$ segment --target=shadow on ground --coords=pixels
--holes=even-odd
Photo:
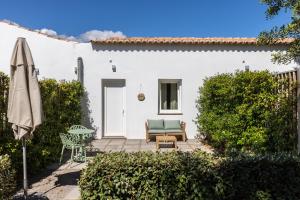
[[[26,199],[27,200],[49,200],[49,198],[41,194],[30,194],[32,195],[28,195]],[[25,197],[22,195],[16,195],[18,196],[14,196],[13,199],[14,200],[25,200]]]
[[[57,174],[58,179],[55,183],[56,186],[74,185],[77,185],[77,183],[79,179],[80,175],[80,171],[76,171],[74,172],[70,172],[58,175]]]
[[[39,200],[48,199],[48,198],[52,199],[52,197],[56,198],[56,193],[60,192],[60,188],[72,188],[77,185],[80,175],[81,171],[82,163],[73,162],[73,163],[68,162],[70,158],[70,151],[66,151],[63,158],[61,165],[58,163],[53,163],[48,166],[40,171],[33,174],[29,174],[28,177],[29,188],[28,193],[29,194],[27,199],[35,199]],[[13,199],[18,200],[24,199],[23,194],[23,184],[21,179],[18,184],[18,191]],[[90,157],[94,156],[100,152],[95,152],[95,149],[90,149],[91,151],[87,151],[87,156]]]

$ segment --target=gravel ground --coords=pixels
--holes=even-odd
[[[50,166],[41,174],[34,178],[36,180],[32,180],[33,184],[30,187],[28,191],[29,199],[41,199],[60,200],[64,199],[70,191],[77,187],[77,183],[79,179],[81,169],[85,167],[86,163],[74,163],[70,164],[68,163],[58,167],[57,163]],[[23,192],[19,190],[17,197],[14,198],[19,200],[18,196]],[[44,197],[42,198],[36,198],[36,196]]]

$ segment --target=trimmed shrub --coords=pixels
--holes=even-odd
[[[299,157],[284,153],[277,153],[279,154],[260,155],[254,156],[242,155],[232,158],[228,158],[223,161],[217,169],[217,173],[221,179],[224,186],[224,192],[221,199],[235,200],[236,199],[271,199],[269,200],[278,199],[300,199],[300,161]]]
[[[220,152],[238,151],[259,153],[268,152],[295,151],[297,143],[297,131],[295,110],[296,100],[295,96],[291,94],[292,90],[288,90],[280,91],[285,82],[281,83],[274,78],[272,74],[266,71],[248,72],[243,72],[239,71],[233,74],[221,74],[205,79],[203,85],[199,91],[199,96],[196,102],[198,113],[196,121],[200,135],[203,138]]]
[[[147,152],[129,153],[119,152],[117,153],[106,153],[98,155],[88,166],[82,173],[79,183],[81,190],[81,198],[84,199],[212,199],[216,189],[217,181],[213,168],[212,156],[200,152],[192,154],[179,152],[165,153],[155,153]]]
[[[247,200],[258,199],[300,199],[300,162],[299,157],[287,154],[259,155],[236,155],[233,157],[215,157],[202,152],[184,153],[180,152],[162,153],[152,153],[146,152],[130,153],[118,152],[116,153],[105,153],[97,155],[92,162],[88,164],[87,168],[82,171],[79,183],[81,192],[81,199],[206,199],[226,199],[230,200],[241,199]]]
[[[27,141],[27,151],[28,173],[32,173],[37,172],[51,162],[58,160],[62,146],[59,135],[60,132],[66,132],[71,125],[80,123],[82,117],[81,104],[81,98],[83,95],[84,90],[80,83],[76,81],[66,82],[58,82],[52,79],[46,79],[39,81],[41,91],[44,115],[44,120],[42,124],[34,133],[34,137],[30,140]],[[21,142],[14,139],[14,137],[10,125],[1,131],[0,132],[0,154],[6,154],[10,155],[13,165],[17,171],[18,176],[22,175],[22,155]],[[1,102],[7,108],[5,99]]]
[[[4,155],[0,156],[0,199],[11,199],[13,194],[15,193],[16,187],[15,174],[15,170],[12,168],[11,161],[8,155]]]

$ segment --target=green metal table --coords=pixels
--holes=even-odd
[[[69,134],[78,135],[80,138],[83,144],[85,141],[85,140],[91,137],[92,137],[92,133],[93,133],[96,131],[92,129],[83,128],[79,128],[77,129],[72,129],[68,130],[68,132]],[[79,152],[76,157],[76,160],[80,161],[84,161],[86,160],[86,156],[87,155],[83,154],[83,150],[82,146],[79,150]]]

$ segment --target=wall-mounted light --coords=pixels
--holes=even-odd
[[[245,71],[249,71],[250,70],[250,66],[248,65],[245,66]]]
[[[116,65],[112,65],[112,71],[115,72],[116,72]]]
[[[116,72],[116,66],[117,65],[113,64],[112,63],[112,59],[110,59],[109,62],[110,63],[112,64],[112,70],[114,72]]]
[[[246,64],[245,67],[245,71],[249,71],[250,70],[250,66],[248,65],[247,65],[245,60],[243,60],[242,63],[245,64]]]
[[[35,68],[36,75],[37,75],[41,74],[39,72],[39,68]]]
[[[78,68],[76,66],[74,69],[74,73],[77,74],[78,72]]]

